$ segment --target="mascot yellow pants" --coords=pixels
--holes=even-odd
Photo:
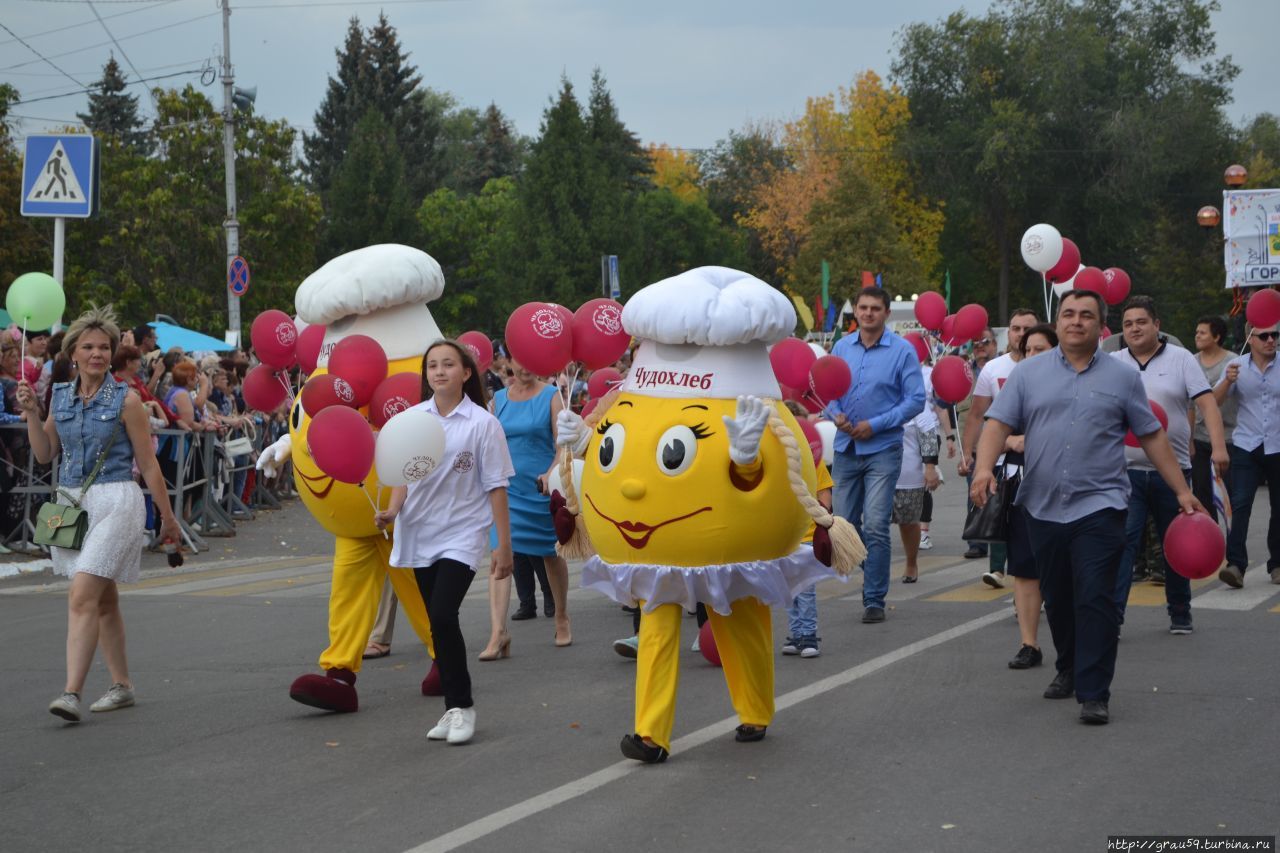
[[[732,614],[724,617],[708,608],[708,613],[732,703],[742,724],[760,727],[770,725],[774,712],[774,669],[771,611],[753,597],[733,601]],[[665,604],[642,614],[640,622],[636,690],[635,732],[670,751],[674,721],[681,645],[680,636],[683,608],[678,604]]]
[[[434,652],[428,616],[412,570],[389,567],[392,542],[381,535],[357,538],[336,537],[329,608],[329,646],[321,655],[319,663],[323,669],[342,668],[359,673],[362,658],[375,620],[384,580],[389,578],[402,608],[416,633],[434,659]]]

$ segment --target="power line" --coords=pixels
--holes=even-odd
[[[54,63],[50,58],[46,57],[11,30],[5,25],[0,22],[0,28],[2,28],[27,48],[39,58],[37,61],[44,61],[57,71],[69,79],[78,86],[84,86],[84,84],[77,80]]]
[[[114,45],[121,53],[126,62],[137,78],[141,79],[142,75],[114,36],[108,28],[105,21],[98,11],[93,2],[88,2],[88,6],[95,16]],[[146,88],[158,115],[159,109],[158,100],[150,86]]]
[[[84,21],[64,26],[28,35],[25,38],[33,39],[85,26],[91,25],[94,21]],[[130,15],[149,10],[164,5],[170,4],[179,0],[159,0],[151,6],[121,12],[106,16],[109,19]],[[0,42],[0,46],[11,43],[17,39],[11,39]]]
[[[182,62],[144,68],[142,71],[148,73],[182,67],[189,66],[192,60]],[[52,87],[43,89],[27,92],[28,95],[37,95],[52,91],[57,91],[61,87]],[[55,74],[41,73],[37,75],[33,75],[29,73],[25,74],[21,72],[10,72],[11,75],[26,76],[39,76],[43,77],[60,76]],[[97,69],[81,72],[72,72],[82,76],[96,74],[100,73],[102,69]]]
[[[100,84],[77,90],[43,97],[26,99],[13,102],[9,106],[18,106],[33,103],[59,99],[72,96],[92,93],[103,88]],[[171,78],[186,75],[201,74],[204,69],[195,69],[148,77],[126,82],[125,86],[134,85],[139,83]]]
[[[127,40],[220,15],[220,12],[213,12],[153,28],[122,37],[121,41]],[[81,53],[112,44],[112,42],[108,41],[52,55],[51,58],[59,58],[70,55]],[[0,68],[0,71],[8,71],[34,64],[41,60],[32,60]],[[75,0],[75,2],[87,2],[87,0]],[[4,29],[12,34],[12,31],[5,27]]]

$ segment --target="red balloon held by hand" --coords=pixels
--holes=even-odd
[[[387,377],[376,388],[369,404],[369,418],[374,427],[380,429],[394,416],[421,402],[422,397],[421,393],[422,377],[419,373],[401,372]]]
[[[1128,297],[1131,287],[1131,279],[1124,270],[1117,268],[1108,268],[1102,272],[1107,282],[1103,300],[1110,306],[1120,305]]]
[[[324,410],[332,406],[358,408],[354,388],[345,380],[335,375],[326,373],[312,376],[304,385],[300,394],[303,410],[309,417],[314,417]]]
[[[927,343],[919,332],[909,332],[903,336],[915,349],[917,354],[918,360],[923,363],[928,361],[929,357],[929,348]]]
[[[959,356],[949,355],[938,360],[934,366],[931,378],[935,394],[942,400],[948,403],[957,403],[965,399],[972,389],[974,378],[972,370],[967,360]]]
[[[1249,298],[1246,308],[1246,318],[1251,325],[1259,329],[1266,329],[1280,322],[1280,292],[1268,288],[1258,290]]]
[[[538,376],[554,376],[572,360],[572,313],[567,318],[557,309],[566,310],[561,307],[539,302],[530,302],[519,307],[510,315],[505,328],[505,340],[512,357],[526,369]]]
[[[957,311],[954,322],[953,337],[969,341],[979,338],[987,325],[988,317],[986,310],[982,306],[975,304],[966,304]]]
[[[604,367],[593,372],[588,380],[587,386],[589,398],[598,399],[603,397],[614,389],[620,386],[623,380],[621,375],[616,369],[609,367]]]
[[[584,303],[571,317],[573,359],[580,362],[588,369],[594,370],[606,367],[614,363],[627,351],[631,339],[622,326],[622,305],[614,300],[605,298],[597,298]]]
[[[295,363],[298,337],[296,326],[290,316],[279,310],[271,309],[261,313],[255,318],[251,327],[251,342],[258,359],[264,364],[277,369],[287,369]]]
[[[307,443],[312,459],[321,471],[339,481],[351,484],[360,484],[368,475],[374,463],[376,441],[367,421],[354,409],[338,406],[330,406],[314,416],[307,434]]]
[[[769,358],[775,376],[781,385],[796,387],[807,386],[809,379],[809,372],[817,357],[812,348],[805,342],[795,337],[790,337],[776,343],[769,352]]]
[[[311,374],[316,370],[326,330],[326,326],[316,325],[309,325],[299,335],[296,351],[299,366],[305,374]]]
[[[846,361],[838,356],[828,355],[815,360],[809,372],[809,388],[818,401],[825,404],[838,399],[847,393],[852,383],[852,373]]]
[[[266,364],[260,364],[251,369],[246,375],[242,388],[242,394],[247,405],[252,409],[262,412],[271,412],[287,399],[289,391],[285,378]]]
[[[807,418],[796,418],[797,422],[807,441],[815,463],[822,460],[823,456],[823,449],[822,438],[815,425]]]
[[[1079,270],[1081,254],[1078,248],[1072,240],[1065,237],[1062,239],[1063,247],[1062,254],[1059,260],[1045,275],[1047,282],[1053,284],[1069,281]]]
[[[1164,555],[1170,566],[1180,575],[1193,580],[1207,578],[1219,571],[1226,554],[1226,543],[1221,528],[1207,513],[1196,512],[1192,514],[1180,513],[1168,527],[1164,540]]]
[[[329,357],[328,364],[329,373],[340,377],[350,385],[355,394],[355,404],[357,408],[367,405],[379,383],[387,377],[388,361],[383,348],[373,338],[363,335],[351,335],[338,342],[334,347]]]
[[[946,303],[942,296],[934,291],[925,291],[917,296],[914,306],[914,313],[917,320],[925,329],[932,331],[940,331],[944,319],[947,315],[947,308]]]
[[[1096,267],[1087,266],[1077,273],[1072,288],[1077,291],[1092,291],[1097,293],[1105,299],[1107,291],[1107,280],[1102,270]]]
[[[1149,401],[1150,407],[1153,413],[1159,422],[1162,429],[1167,430],[1169,422],[1168,416],[1165,410],[1157,403],[1153,401]],[[1139,439],[1130,429],[1124,439],[1124,444],[1130,447],[1137,448],[1141,446]]]

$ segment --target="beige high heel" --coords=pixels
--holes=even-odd
[[[566,647],[572,645],[572,637],[567,620],[563,626],[564,636],[561,636],[561,625],[557,624],[555,632],[555,637],[554,642],[556,647]]]
[[[488,647],[477,656],[480,661],[492,661],[502,658],[510,657],[511,637],[508,632],[504,631],[499,636],[499,642],[496,650],[492,650]]]

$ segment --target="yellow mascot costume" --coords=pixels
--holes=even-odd
[[[340,482],[322,473],[311,458],[307,443],[309,420],[298,397],[290,413],[289,433],[264,451],[257,466],[271,476],[288,460],[292,462],[295,484],[307,509],[335,539],[329,611],[329,644],[318,661],[325,674],[309,673],[296,678],[290,689],[291,698],[306,705],[336,712],[353,712],[359,709],[355,681],[375,618],[384,580],[389,577],[398,599],[414,630],[431,654],[431,635],[426,609],[411,571],[389,567],[391,541],[373,526],[374,509],[361,487]],[[388,375],[405,372],[421,373],[422,355],[429,344],[443,337],[426,304],[442,294],[445,282],[439,264],[426,253],[407,246],[389,244],[366,247],[334,258],[302,282],[294,298],[299,317],[308,323],[327,326],[315,376],[327,372],[328,357],[337,343],[349,335],[363,334],[379,342],[388,358]],[[381,507],[389,501],[389,490],[377,487],[377,469],[371,471],[365,483]],[[421,685],[423,694],[436,695],[434,666]]]
[[[821,529],[820,542],[834,546],[836,570],[845,574],[856,565],[861,545],[852,527],[827,513],[815,500],[815,468],[799,427],[785,407],[769,361],[768,346],[792,334],[797,318],[788,299],[763,281],[727,268],[704,267],[649,285],[629,299],[621,316],[625,330],[642,341],[620,391],[602,414],[592,413],[593,428],[568,411],[558,420],[558,442],[586,456],[581,482],[567,503],[579,513],[595,555],[584,566],[582,583],[626,605],[641,605],[634,733],[622,738],[625,756],[650,763],[664,761],[670,750],[675,711],[682,611],[705,603],[731,699],[740,720],[736,740],[760,741],[774,714],[774,677],[770,606],[786,607],[797,592],[833,574],[802,541],[812,519]]]

